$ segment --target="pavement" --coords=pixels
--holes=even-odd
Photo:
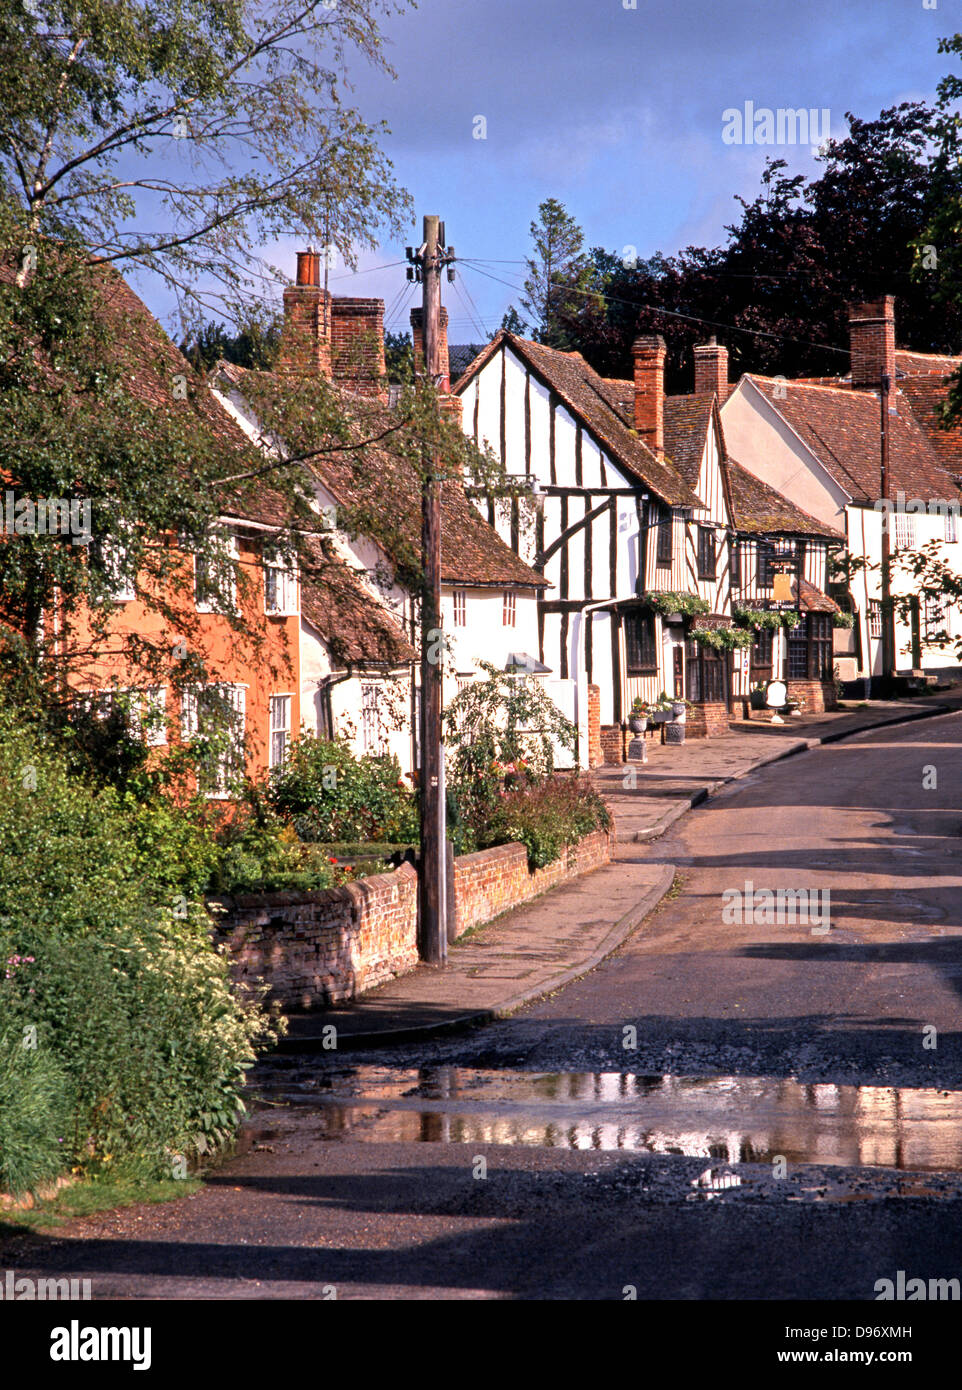
[[[346,1004],[289,1016],[289,1029],[278,1050],[295,1053],[333,1050],[352,1050],[415,1041],[488,1024],[556,991],[589,972],[615,951],[671,890],[675,865],[649,858],[642,846],[664,834],[680,817],[725,786],[768,764],[870,729],[927,718],[962,707],[962,690],[910,700],[847,704],[837,711],[787,720],[783,725],[732,720],[729,735],[666,746],[649,739],[648,762],[602,767],[591,775],[612,809],[615,825],[611,863],[505,914],[450,945],[447,963],[441,967],[422,964]]]

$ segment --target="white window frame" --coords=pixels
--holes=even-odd
[[[894,519],[894,543],[896,549],[914,549],[916,545],[916,514],[897,511],[893,513]]]
[[[945,543],[956,543],[958,540],[958,517],[955,511],[950,510],[945,513],[943,518],[944,524],[944,539]]]
[[[379,682],[367,681],[361,683],[361,706],[360,710],[361,740],[363,753],[376,754],[382,751],[383,740],[377,717],[381,694],[381,686]]]
[[[185,743],[197,735],[199,728],[199,707],[198,696],[205,691],[214,690],[227,695],[233,705],[236,721],[232,745],[218,761],[215,780],[213,788],[204,788],[204,794],[210,799],[228,799],[227,780],[233,769],[230,764],[235,762],[242,770],[244,762],[246,727],[246,685],[226,682],[214,682],[207,685],[184,691],[182,697],[181,720],[181,733]]]
[[[136,597],[135,581],[123,572],[123,563],[128,553],[128,547],[123,541],[113,537],[103,537],[96,542],[104,572],[109,586],[109,595],[112,602],[123,603],[133,601]]]
[[[516,593],[512,590],[503,590],[503,599],[502,624],[506,627],[516,628],[517,623],[517,618]]]
[[[193,593],[196,612],[206,614],[236,613],[237,597],[236,573],[231,567],[226,608],[216,607],[213,603],[198,599],[199,557],[195,552],[192,557],[193,561]],[[237,537],[232,531],[227,534],[227,556],[226,563],[229,567],[239,559],[239,551]]]
[[[947,616],[944,598],[933,596],[927,596],[922,599],[923,617],[923,640],[928,643],[933,642],[937,634],[947,631]]]
[[[269,696],[269,732],[268,749],[269,767],[274,768],[282,765],[285,760],[288,748],[290,744],[293,697],[292,693],[278,693]],[[283,746],[279,757],[275,755],[275,737],[283,736]],[[285,715],[284,722],[278,722],[277,715],[280,711]]]
[[[453,593],[453,626],[458,627],[462,627],[467,625],[466,613],[467,601],[467,593],[465,589],[455,589]]]
[[[157,717],[144,719],[142,725],[144,739],[147,747],[158,747],[167,745],[167,686],[148,686],[143,690],[145,713]]]
[[[264,583],[263,587],[264,613],[269,616],[296,616],[299,612],[299,585],[296,567],[279,561],[265,561],[263,567]],[[277,602],[273,605],[269,604],[268,591],[268,574],[276,575]]]

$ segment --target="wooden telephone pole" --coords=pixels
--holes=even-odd
[[[881,593],[882,640],[881,644],[883,697],[890,696],[895,673],[895,624],[891,601],[891,579],[890,536],[891,513],[882,508],[881,557]],[[880,383],[880,499],[887,500],[889,493],[889,464],[890,448],[889,399],[892,384],[888,375],[883,373]]]
[[[442,678],[444,647],[441,625],[441,505],[438,461],[430,445],[422,454],[422,562],[424,574],[421,607],[420,831],[419,924],[419,954],[426,963],[443,964],[447,953],[447,931],[443,911],[445,862],[442,749]],[[423,285],[422,334],[425,376],[434,387],[440,384],[440,287],[441,249],[439,245],[440,222],[437,216],[423,217],[423,243],[417,258]]]

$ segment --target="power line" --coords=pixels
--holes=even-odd
[[[664,308],[622,299],[616,296],[607,295],[602,291],[584,291],[566,285],[566,292],[583,295],[587,298],[603,300],[607,302],[672,317],[718,329],[817,348],[849,357],[849,351],[829,344],[759,329],[752,329]],[[458,261],[492,280],[516,291],[521,291],[523,287],[504,280],[482,269],[473,259],[459,256]]]
[[[453,287],[461,303],[469,314],[471,313],[461,293],[460,288],[456,280],[453,283]],[[480,332],[483,339],[490,336],[479,318],[474,318],[474,325]],[[449,319],[448,327],[450,332],[452,325]]]

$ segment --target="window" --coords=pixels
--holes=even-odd
[[[130,559],[127,547],[120,541],[108,538],[92,542],[92,557],[104,576],[111,600],[118,603],[132,601],[136,596],[134,584],[135,575],[129,573]]]
[[[882,606],[880,600],[869,600],[868,611],[868,620],[869,636],[872,638],[880,639],[882,635]]]
[[[454,626],[466,626],[466,590],[455,590],[453,596],[454,620]]]
[[[156,686],[145,689],[143,709],[140,725],[147,746],[151,747],[164,746],[167,741],[166,716],[166,688],[162,686]]]
[[[657,537],[656,562],[658,566],[670,566],[672,562],[673,544],[673,515],[670,506],[658,503],[657,508]]]
[[[693,639],[688,639],[687,651],[688,699],[697,703],[726,703],[726,663],[721,653],[712,648],[703,646]]]
[[[955,543],[958,539],[957,514],[955,511],[948,511],[944,516],[944,540],[948,543]]]
[[[627,667],[629,675],[652,673],[657,670],[657,661],[655,641],[654,615],[650,610],[634,609],[626,612],[624,620]]]
[[[730,587],[734,590],[741,588],[742,580],[742,549],[740,543],[732,536],[730,543]]]
[[[209,796],[227,796],[229,781],[242,772],[246,717],[246,688],[239,685],[213,684],[184,692],[182,699],[182,736],[186,742],[201,738],[210,741],[210,755],[199,775],[199,787]]]
[[[284,762],[290,738],[291,695],[272,695],[269,702],[270,716],[270,736],[269,759],[271,768],[278,767]]]
[[[298,612],[296,574],[286,565],[276,562],[266,561],[264,565],[264,610],[267,615],[282,616],[294,615]]]
[[[760,680],[771,679],[773,662],[773,641],[774,635],[771,629],[763,629],[756,630],[754,641],[750,651],[750,671],[756,683]]]
[[[831,680],[833,671],[833,632],[831,615],[811,612],[806,619],[788,632],[788,679],[803,680]]]
[[[516,624],[516,594],[512,591],[504,591],[503,598],[503,626],[514,627]]]
[[[717,567],[716,552],[716,545],[714,529],[710,527],[699,527],[698,542],[698,579],[712,580],[716,578]]]
[[[924,601],[924,637],[926,642],[934,642],[945,632],[945,614],[942,597],[938,596],[925,596]]]
[[[769,589],[773,587],[774,577],[774,563],[775,557],[774,546],[766,542],[759,542],[757,546],[757,578],[756,582],[759,589]]]
[[[236,577],[234,567],[238,557],[236,537],[230,535],[218,537],[213,543],[214,552],[205,558],[194,554],[194,578],[195,600],[197,611],[207,613],[233,611],[236,605]]]
[[[915,515],[897,511],[894,514],[894,539],[896,548],[914,548],[916,543]]]
[[[362,699],[361,714],[361,731],[364,753],[378,753],[382,741],[378,715],[379,691],[377,684],[366,683],[361,686]]]

